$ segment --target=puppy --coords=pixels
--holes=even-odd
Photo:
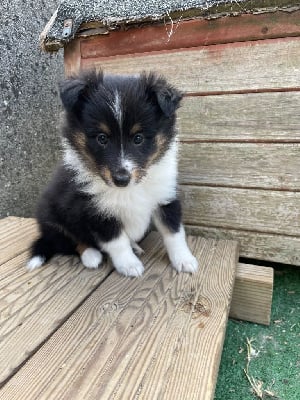
[[[186,244],[184,229],[181,222],[181,207],[177,195],[177,154],[175,136],[175,113],[182,97],[181,93],[167,83],[165,79],[153,73],[128,76],[105,75],[101,72],[91,71],[66,80],[60,87],[61,99],[65,109],[66,119],[63,131],[63,160],[50,184],[42,196],[38,205],[37,216],[41,234],[32,247],[32,257],[26,266],[30,270],[39,267],[46,262],[55,254],[80,254],[82,264],[88,268],[96,268],[101,264],[103,252],[108,254],[116,270],[121,274],[132,277],[140,276],[144,270],[143,264],[135,253],[140,251],[137,243],[144,237],[152,221],[161,234],[172,265],[178,271],[194,273],[197,269],[198,263]]]

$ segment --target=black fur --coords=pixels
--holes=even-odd
[[[180,201],[176,198],[175,200],[166,205],[164,205],[160,206],[159,211],[161,222],[168,228],[170,232],[175,233],[179,231],[182,217],[182,213]]]
[[[127,186],[127,182],[119,162],[120,137],[123,141],[124,151],[130,154],[138,166],[140,171],[146,171],[150,159],[154,163],[164,154],[174,137],[175,112],[179,105],[182,95],[162,78],[151,73],[138,76],[124,77],[106,75],[102,73],[90,72],[66,80],[60,86],[61,99],[66,111],[66,122],[62,134],[69,145],[78,152],[93,174],[99,174],[108,185]],[[92,195],[85,192],[85,182],[79,184],[73,171],[67,166],[61,165],[39,201],[37,217],[42,236],[32,245],[32,256],[39,255],[47,261],[55,254],[75,254],[77,245],[81,243],[97,249],[99,241],[108,242],[119,236],[122,230],[122,222],[116,217],[100,212],[94,205]],[[178,231],[181,219],[181,211],[179,201],[177,200],[161,208],[162,221],[173,232]],[[122,128],[113,114],[112,105],[116,91],[122,96]],[[132,134],[131,129],[138,124],[144,141],[137,145],[139,132]],[[109,141],[101,136],[101,123],[110,131],[105,133]],[[112,179],[107,178],[107,170],[111,173]],[[157,135],[161,135],[161,144],[157,140]],[[80,142],[78,138],[79,134],[84,135]],[[157,154],[157,160],[152,156]],[[106,175],[102,171],[106,168]]]

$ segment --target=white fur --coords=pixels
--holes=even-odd
[[[121,98],[120,93],[116,90],[114,94],[115,94],[114,100],[113,101],[110,107],[112,112],[120,127],[122,126],[122,122],[123,116]]]
[[[101,263],[103,258],[101,252],[98,250],[94,248],[88,248],[84,250],[80,257],[81,259],[82,264],[87,268],[94,269],[98,268]]]
[[[124,231],[118,238],[113,240],[109,242],[101,243],[102,249],[108,253],[112,260],[114,266],[119,273],[126,276],[131,277],[137,277],[142,275],[144,271],[143,265],[136,255],[132,251],[130,240]]]
[[[33,256],[28,262],[26,266],[26,268],[30,271],[31,271],[40,267],[45,263],[45,258],[41,256]]]
[[[121,164],[124,169],[125,169],[130,173],[137,167],[135,163],[129,159],[122,158],[121,160]]]
[[[131,182],[127,187],[121,188],[107,185],[100,176],[91,173],[85,166],[79,155],[65,140],[64,145],[64,159],[65,165],[76,172],[76,181],[79,183],[87,183],[82,190],[93,196],[94,202],[100,213],[120,218],[127,234],[132,241],[139,241],[145,233],[150,223],[151,216],[159,204],[166,204],[176,197],[177,165],[177,144],[175,140],[160,161],[150,166],[144,179],[137,184]]]
[[[187,245],[185,237],[185,232],[182,224],[178,233],[170,233],[163,225],[158,218],[155,218],[154,221],[157,228],[163,236],[163,240],[168,253],[169,258],[173,267],[179,272],[195,273],[198,268],[198,263],[197,259],[193,256]]]

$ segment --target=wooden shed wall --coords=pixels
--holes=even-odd
[[[202,21],[183,22],[177,26],[152,27],[113,33],[106,37],[100,36],[76,39],[66,48],[65,59],[67,74],[91,67],[102,68],[107,72],[120,73],[135,73],[145,70],[156,70],[164,75],[185,93],[183,105],[178,114],[180,149],[180,184],[184,207],[184,217],[186,225],[191,232],[210,237],[239,239],[241,246],[241,256],[300,265],[300,220],[299,216],[300,194],[300,41],[299,12],[220,19],[214,22]],[[137,43],[135,53],[132,44],[132,39]]]

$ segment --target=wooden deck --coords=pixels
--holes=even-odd
[[[145,251],[143,258],[146,267],[144,275],[138,279],[128,279],[117,274],[108,262],[97,271],[84,269],[77,258],[57,257],[45,267],[30,273],[24,269],[30,243],[37,234],[35,220],[10,217],[0,221],[0,365],[0,400],[23,399],[148,399],[212,399],[215,386],[232,292],[238,254],[236,241],[213,240],[190,236],[188,240],[193,252],[199,258],[200,268],[196,275],[178,274],[170,267],[166,254],[156,233],[151,233],[142,244]]]

